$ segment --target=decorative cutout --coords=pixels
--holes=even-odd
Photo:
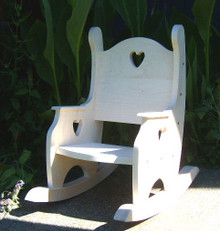
[[[150,197],[154,196],[158,193],[162,191],[164,191],[164,185],[162,180],[160,179],[158,179],[154,184],[151,190]]]
[[[67,174],[64,181],[64,185],[72,181],[82,177],[84,176],[84,173],[82,167],[77,165],[77,166],[72,167]]]
[[[162,130],[159,130],[158,135],[159,140],[160,140],[162,132]]]
[[[166,132],[167,130],[167,128],[165,126],[164,128],[159,130],[158,133],[158,138],[160,141],[162,133]]]
[[[142,63],[145,57],[145,54],[143,52],[135,53],[137,52],[133,52],[130,54],[131,60],[131,61],[136,68],[138,68]]]
[[[79,134],[80,134],[82,125],[82,121],[81,120],[79,121],[75,121],[77,120],[73,121],[73,129],[77,137]]]

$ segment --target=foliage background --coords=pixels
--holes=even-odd
[[[45,141],[46,133],[53,119],[53,114],[50,110],[51,105],[72,105],[84,102],[88,94],[90,79],[90,52],[87,40],[88,31],[91,26],[100,26],[103,32],[105,50],[121,40],[133,36],[142,36],[151,37],[171,49],[170,34],[173,25],[179,23],[184,25],[186,34],[187,60],[187,104],[185,134],[183,150],[183,163],[196,164],[200,166],[219,168],[220,164],[220,44],[220,22],[219,18],[220,4],[217,0],[174,1],[138,0],[134,1],[130,0],[34,0],[30,1],[14,0],[9,1],[3,0],[0,4],[0,92],[1,96],[0,111],[0,191],[13,186],[19,179],[23,179],[28,186],[41,182],[45,179]],[[104,142],[132,145],[138,126],[106,123],[103,136]]]

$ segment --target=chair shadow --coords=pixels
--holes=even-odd
[[[138,224],[141,222],[133,223],[127,223],[115,221],[114,222],[113,217],[119,206],[126,203],[131,203],[132,200],[131,195],[131,166],[119,166],[117,170],[101,183],[90,190],[74,198],[59,202],[47,203],[34,203],[21,200],[22,206],[20,209],[13,211],[12,216],[21,217],[38,211],[46,213],[62,214],[63,216],[94,221],[106,222],[94,230],[98,231],[103,230],[125,230]],[[192,182],[191,188],[205,188],[210,187],[215,188],[220,187],[220,170],[201,169],[193,184]],[[68,230],[68,228],[63,227],[56,230]],[[76,230],[84,230],[82,229],[73,229]],[[25,193],[24,192],[22,196],[23,198]],[[51,230],[49,229],[42,229],[43,230]]]
[[[74,228],[68,227],[60,226],[44,224],[27,222],[15,220],[3,219],[5,220],[0,221],[0,230],[9,231],[30,231],[40,231],[38,230],[47,231],[57,231],[55,230],[64,231],[72,231],[73,229]],[[91,229],[75,228],[74,229],[74,231],[91,231]]]
[[[113,220],[114,215],[118,208],[123,204],[132,202],[131,193],[131,166],[119,166],[111,175],[98,185],[86,192],[76,197],[66,200],[58,202],[44,203],[36,203],[23,200],[27,192],[21,192],[21,201],[22,207],[12,212],[12,216],[21,217],[38,212],[57,214],[61,214],[64,216],[75,218],[101,222],[105,222],[106,224],[100,226],[95,230],[124,230],[137,224],[135,223],[130,223],[118,222]]]

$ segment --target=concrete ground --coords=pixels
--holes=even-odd
[[[145,221],[137,223],[128,223],[118,222],[113,220],[114,213],[121,204],[131,202],[131,171],[130,167],[124,166],[120,166],[113,174],[96,187],[76,197],[65,201],[53,203],[34,203],[21,200],[22,208],[13,211],[11,215],[7,215],[0,223],[0,231],[7,231],[67,231],[71,230],[80,231],[87,231],[94,230],[98,231],[105,230],[118,231],[122,230],[141,231],[208,231],[220,231],[220,170],[215,170],[201,169],[197,177],[191,186],[177,202],[177,203],[162,213]]]

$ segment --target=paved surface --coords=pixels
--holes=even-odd
[[[201,169],[199,174],[191,186],[180,199],[176,204],[164,212],[145,221],[137,223],[129,223],[117,222],[112,219],[117,208],[122,204],[131,202],[131,171],[130,167],[124,166],[120,166],[114,173],[99,185],[85,193],[79,196],[62,202],[50,203],[32,203],[21,200],[23,206],[19,209],[15,210],[12,214],[7,216],[4,220],[0,221],[0,231],[11,231],[67,231],[71,230],[80,231],[85,231],[94,230],[98,231],[105,230],[118,231],[122,230],[143,231],[220,231],[220,170],[213,170]]]

